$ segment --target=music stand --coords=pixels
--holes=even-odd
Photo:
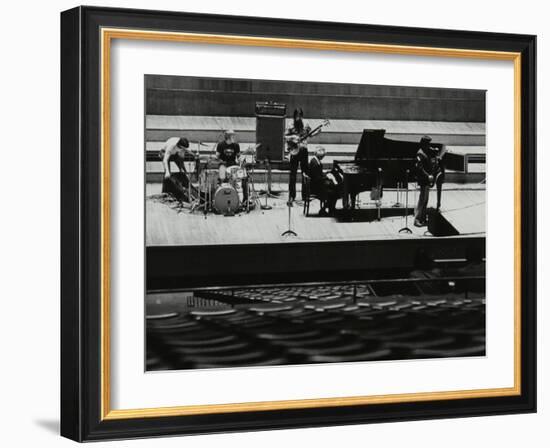
[[[405,213],[404,211],[405,217],[405,226],[398,231],[398,233],[401,233],[412,234],[412,230],[408,227],[408,200],[409,184],[408,180],[409,174],[409,170],[406,170],[406,175],[405,182],[406,186],[405,195]]]
[[[401,195],[401,188],[403,184],[402,182],[397,182],[396,189],[396,201],[393,205],[392,207],[394,208],[398,208],[402,206],[403,205],[400,201]]]
[[[270,182],[271,184],[270,175],[267,173],[269,172],[270,174],[271,170],[270,163],[268,158],[264,159],[264,163],[266,166],[264,180],[265,178],[265,189],[263,194],[265,197],[265,203],[260,206],[262,210],[271,210],[272,208],[268,203],[268,197],[276,197],[270,194]],[[261,193],[260,196],[262,195]]]

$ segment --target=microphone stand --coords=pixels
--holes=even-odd
[[[408,227],[408,198],[409,186],[408,182],[409,170],[406,170],[405,185],[406,183],[405,198],[405,227],[402,228],[397,232],[400,233],[412,234],[412,230]]]
[[[288,215],[288,229],[281,234],[281,236],[297,236],[296,232],[292,230],[291,225],[291,209],[293,206],[292,201],[288,200],[290,201],[287,201]]]
[[[261,207],[262,210],[271,210],[272,208],[268,203],[268,198],[270,195],[270,178],[269,180],[270,172],[270,163],[268,158],[264,162],[265,166],[266,164],[265,174],[264,179],[265,177],[265,204],[262,204]],[[268,173],[269,170],[269,175]]]
[[[400,203],[401,194],[401,187],[403,186],[401,182],[397,182],[396,189],[396,201],[393,205],[392,207],[394,208],[398,208],[402,206],[404,204]]]

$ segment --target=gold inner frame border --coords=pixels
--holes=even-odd
[[[101,28],[101,35],[101,189],[101,334],[100,343],[101,365],[101,407],[101,420],[127,419],[244,412],[395,403],[420,402],[425,401],[513,396],[521,394],[521,95],[521,53],[511,52],[363,43],[316,40],[271,38],[245,36],[152,31],[135,29]],[[110,84],[111,42],[115,39],[121,39],[227,45],[305,49],[331,51],[360,52],[421,56],[462,58],[513,61],[514,66],[514,283],[514,387],[466,390],[323,398],[218,404],[126,409],[111,409],[110,328],[110,122]]]

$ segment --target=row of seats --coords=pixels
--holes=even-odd
[[[402,292],[377,296],[372,284],[257,288],[244,288],[232,290],[230,296],[239,303],[228,306],[223,297],[229,297],[227,291],[210,292],[208,297],[218,294],[220,306],[202,307],[170,307],[176,312],[169,312],[160,304],[148,308],[147,324],[147,370],[160,370],[320,363],[471,356],[483,356],[485,352],[485,301],[483,292],[450,292],[426,295],[419,289],[411,295],[411,283],[404,282]]]
[[[310,140],[310,148],[320,144],[328,151],[323,163],[328,167],[335,160],[352,160],[355,155],[363,130],[377,128],[386,129],[386,137],[397,140],[418,141],[425,134],[432,135],[434,142],[446,144],[449,151],[468,155],[468,171],[474,173],[485,172],[486,128],[484,122],[417,121],[412,120],[370,120],[336,119],[319,134]],[[237,132],[242,151],[256,144],[256,119],[252,117],[146,115],[146,151],[148,180],[154,181],[156,173],[162,173],[163,168],[158,159],[158,152],[170,136],[185,136],[191,141],[191,151],[200,151],[202,157],[214,154],[215,143],[221,139],[223,129],[233,129]],[[314,128],[321,123],[321,119],[307,119],[308,123]],[[289,168],[283,164],[279,166],[286,172]],[[291,119],[287,119],[286,127],[291,124]],[[204,146],[197,147],[199,140]]]

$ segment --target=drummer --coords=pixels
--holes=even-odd
[[[236,134],[232,129],[229,129],[224,132],[224,140],[218,143],[216,147],[216,156],[221,160],[223,165],[227,167],[238,165],[238,160],[240,153],[240,145],[237,143]],[[245,203],[248,199],[248,180],[246,177],[242,179],[243,200]]]

